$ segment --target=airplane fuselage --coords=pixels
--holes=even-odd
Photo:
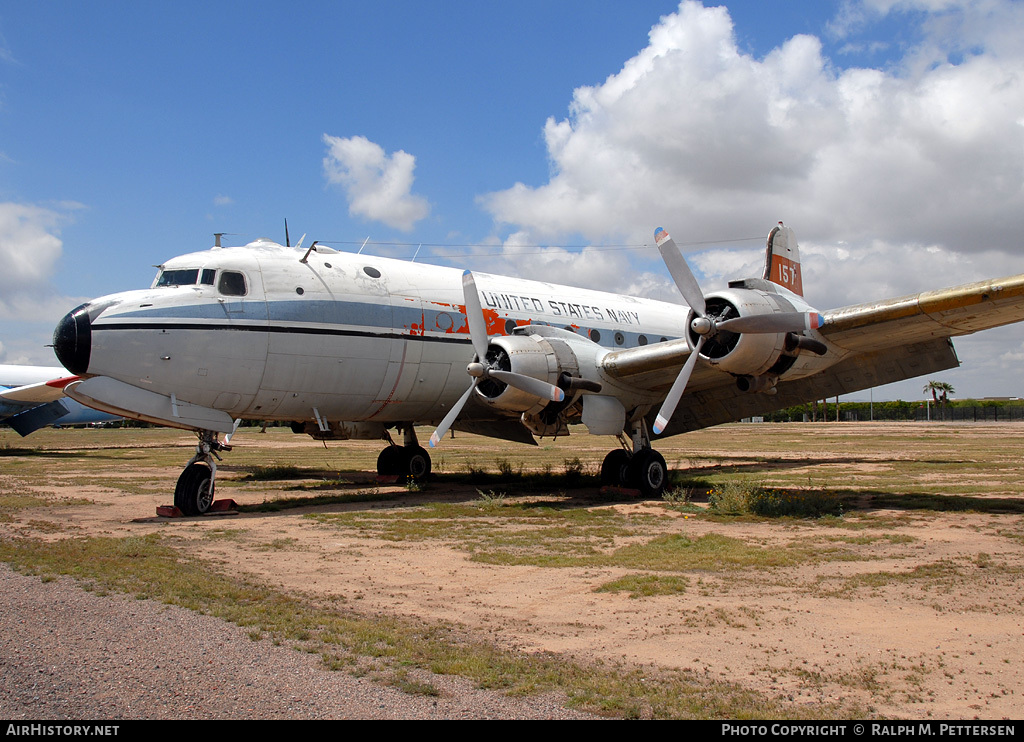
[[[438,420],[467,388],[466,366],[474,357],[465,315],[461,270],[320,249],[301,263],[302,251],[262,241],[244,247],[216,248],[168,260],[151,288],[105,296],[90,303],[64,321],[64,336],[75,333],[74,348],[60,349],[61,328],[56,335],[62,362],[84,375],[109,377],[175,399],[223,411],[235,418],[309,420],[317,414],[331,420],[393,422]],[[597,354],[679,338],[686,326],[687,306],[486,274],[475,274],[490,336],[510,335],[519,325],[548,325],[568,330],[594,343]]]

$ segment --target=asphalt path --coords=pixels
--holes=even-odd
[[[518,698],[475,688],[464,679],[431,675],[416,676],[440,690],[439,696],[408,694],[371,678],[326,670],[319,657],[264,640],[253,641],[246,629],[178,607],[119,595],[96,595],[66,578],[44,581],[37,577],[20,575],[0,563],[0,718],[43,720],[192,719],[556,719],[595,718],[568,709],[554,696]]]

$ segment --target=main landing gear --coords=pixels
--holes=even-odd
[[[383,450],[378,457],[377,464],[378,476],[396,476],[413,480],[421,480],[427,477],[431,471],[431,459],[426,449],[419,445],[413,424],[399,426],[399,430],[403,433],[403,445],[399,445],[388,435],[390,445]]]
[[[214,501],[216,463],[220,458],[216,451],[223,450],[231,450],[230,446],[220,443],[214,431],[198,431],[199,440],[195,453],[178,479],[174,496],[174,505],[186,516],[202,515],[209,510]]]
[[[663,456],[651,447],[645,424],[642,418],[638,425],[634,426],[630,442],[622,432],[618,437],[623,447],[612,451],[605,457],[601,470],[601,485],[639,490],[644,498],[660,498],[664,491],[668,480],[668,470]]]

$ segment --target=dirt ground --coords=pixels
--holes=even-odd
[[[684,594],[632,598],[625,592],[594,592],[597,587],[636,570],[589,567],[502,566],[479,562],[458,545],[434,540],[389,541],[334,527],[304,516],[311,512],[404,508],[421,501],[469,502],[479,497],[476,486],[453,484],[411,494],[402,486],[379,486],[381,492],[393,491],[397,500],[198,518],[169,519],[154,517],[156,506],[170,503],[169,490],[124,493],[108,486],[61,488],[47,485],[50,494],[89,498],[91,504],[34,512],[31,517],[74,523],[76,533],[119,537],[159,532],[190,539],[196,554],[285,589],[342,597],[361,612],[455,622],[491,641],[524,651],[551,650],[587,661],[615,660],[650,668],[685,668],[804,706],[828,702],[854,703],[872,714],[895,718],[1024,718],[1024,557],[1021,553],[1024,516],[1011,512],[949,512],[872,507],[873,494],[866,493],[860,509],[833,525],[790,520],[714,519],[668,509],[664,503],[627,501],[592,505],[638,515],[649,514],[669,523],[661,529],[693,538],[713,532],[771,549],[789,549],[810,539],[822,551],[788,567],[682,571],[690,582]],[[969,452],[1024,433],[1024,426],[958,426],[942,451],[949,459],[976,462]],[[840,439],[832,446],[836,481],[846,484],[881,467],[892,467],[892,449],[853,455]],[[246,444],[268,451],[298,445],[292,437],[253,435]],[[921,473],[916,481],[941,480],[959,485],[986,472],[975,469],[958,475]],[[173,483],[177,468],[153,472],[139,469],[133,476]],[[830,540],[856,551],[856,558],[834,559],[824,549]],[[795,447],[817,431],[795,424],[785,429]],[[820,478],[828,464],[820,452],[803,464]],[[246,488],[232,488],[229,494],[244,505]],[[872,439],[872,427],[857,425],[856,436]],[[266,486],[251,495],[256,503],[267,498]],[[1022,485],[999,496],[1020,499]],[[787,475],[799,477],[801,460],[795,460]],[[1003,469],[1000,474],[1019,483],[1020,474]],[[375,486],[369,472],[355,486]],[[234,537],[213,538],[227,528]],[[294,496],[280,483],[280,496]],[[691,460],[683,449],[675,459]]]

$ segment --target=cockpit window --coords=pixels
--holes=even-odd
[[[246,287],[245,279],[242,273],[230,271],[223,271],[220,275],[218,285],[219,293],[230,296],[245,296],[247,292]]]
[[[198,277],[199,269],[179,269],[175,270],[162,270],[156,284],[158,286],[183,286],[196,284]]]
[[[213,286],[215,282],[215,275],[216,271],[213,269],[203,269],[200,283],[204,285],[208,285]]]

